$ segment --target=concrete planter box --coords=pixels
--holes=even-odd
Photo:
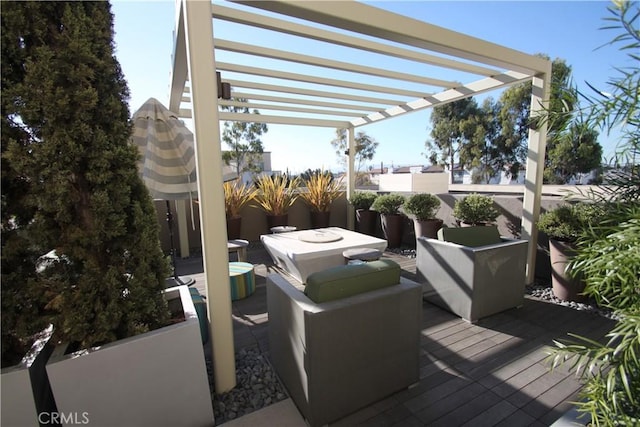
[[[187,286],[180,286],[165,289],[165,297],[170,302],[177,299],[181,300],[185,321],[99,347],[67,354],[59,346],[51,357],[47,365],[47,370],[59,413],[69,416],[70,422],[62,425],[73,424],[74,420],[87,420],[91,426],[116,426],[120,425],[151,426],[212,426],[214,422],[212,404],[197,314]]]
[[[29,352],[18,365],[2,369],[1,376],[1,413],[0,424],[4,426],[39,426],[39,414],[43,415],[41,421],[46,424],[49,420],[49,414],[55,411],[55,405],[47,377],[45,366],[53,350],[53,346],[48,343],[53,332],[53,327],[49,326],[34,343]]]

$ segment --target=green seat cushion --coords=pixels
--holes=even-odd
[[[336,300],[398,284],[400,280],[400,266],[392,260],[383,259],[362,264],[338,266],[314,273],[308,276],[304,293],[314,302],[321,303]]]
[[[469,247],[476,247],[489,245],[502,242],[497,226],[475,226],[471,227],[449,228],[441,228],[438,232],[438,236],[439,240],[450,242]]]

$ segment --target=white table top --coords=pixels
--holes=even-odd
[[[348,248],[369,247],[384,251],[387,245],[387,241],[382,239],[337,227],[324,228],[265,235],[260,236],[263,244],[271,246],[286,254],[293,260],[300,260],[316,258],[325,254],[341,253]],[[322,242],[312,242],[303,240],[318,240]],[[335,236],[341,237],[335,241]]]

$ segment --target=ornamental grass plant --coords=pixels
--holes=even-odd
[[[253,201],[257,193],[257,189],[255,187],[246,185],[246,183],[242,183],[238,180],[230,182],[226,182],[223,184],[224,188],[225,208],[226,218],[236,218],[240,217],[240,211],[252,201]]]
[[[342,179],[334,179],[330,172],[321,171],[310,175],[302,184],[306,189],[300,189],[299,196],[309,207],[313,212],[329,212],[331,208],[332,203],[344,193]]]
[[[300,180],[297,177],[292,179],[284,175],[275,175],[271,176],[265,175],[258,177],[255,184],[257,191],[254,199],[258,206],[262,208],[266,214],[275,216],[287,214],[290,207],[294,204],[298,197],[298,193],[296,191],[300,184]]]

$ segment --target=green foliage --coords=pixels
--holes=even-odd
[[[138,175],[136,147],[129,143],[131,129],[127,105],[128,89],[114,54],[110,5],[105,2],[49,2],[3,3],[2,23],[3,93],[3,123],[21,131],[2,134],[3,166],[8,165],[10,171],[19,171],[18,181],[25,184],[23,197],[14,200],[2,187],[2,200],[13,225],[11,242],[3,240],[3,258],[8,250],[2,269],[3,333],[6,310],[13,310],[18,316],[36,313],[55,326],[55,339],[78,343],[85,347],[106,343],[165,325],[169,312],[161,293],[168,268],[159,244],[156,211],[148,192]],[[38,257],[54,249],[57,256],[35,274]],[[23,257],[20,263],[12,264],[19,255]],[[4,304],[11,301],[18,303],[13,307]],[[5,65],[11,70],[5,79]]]
[[[235,122],[228,122],[224,121],[222,139],[231,149],[223,152],[223,160],[228,166],[233,162],[236,168],[236,173],[240,176],[242,172],[248,171],[253,172],[261,172],[262,154],[264,150],[260,136],[269,131],[267,125],[263,123]],[[253,114],[260,115],[258,110],[249,111],[249,108],[240,106],[228,106],[224,105],[221,110],[234,113]],[[246,99],[239,98],[233,100],[242,103],[247,103]]]
[[[368,160],[372,160],[379,144],[375,139],[364,132],[357,132],[355,136],[355,171],[360,172],[364,162]],[[346,164],[345,152],[348,148],[348,138],[347,129],[340,129],[336,129],[336,137],[331,142],[340,163],[344,165]]]
[[[291,206],[294,204],[298,197],[296,190],[300,183],[300,179],[296,178],[290,179],[286,176],[282,175],[261,175],[256,181],[257,193],[254,199],[259,206],[265,211],[267,215],[272,215],[276,216],[286,214]]]
[[[405,197],[399,194],[385,194],[383,195],[379,195],[372,204],[371,209],[385,215],[393,215],[400,214],[400,209],[405,202]]]
[[[640,259],[640,178],[637,166],[633,164],[615,178],[616,188],[603,187],[586,195],[604,211],[589,227],[585,227],[577,242],[577,252],[570,266],[573,273],[582,275],[586,283],[584,293],[617,313],[620,319],[608,336],[605,345],[575,336],[573,341],[558,341],[550,356],[554,366],[571,361],[570,367],[585,384],[579,395],[578,410],[590,416],[592,425],[621,426],[640,424],[640,405],[638,391],[640,387]],[[639,58],[640,36],[637,27],[640,11],[637,3],[616,0],[608,9],[611,15],[605,20],[612,24],[603,28],[621,31],[610,44],[619,44],[621,51],[628,51],[631,65],[626,69],[616,69],[621,75],[610,80],[608,93],[592,88],[596,95],[589,96],[581,94],[588,103],[582,113],[588,122],[607,131],[619,125],[624,138],[619,155],[633,157],[640,152],[640,136],[638,114],[638,91],[640,76]]]
[[[236,218],[240,217],[240,212],[242,208],[248,204],[255,198],[257,191],[254,187],[247,186],[245,183],[240,184],[241,180],[230,182],[226,182],[223,184],[225,203],[225,212],[227,218]]]
[[[640,205],[636,203],[615,203],[608,206],[604,214],[595,220],[590,227],[585,227],[578,243],[579,250],[570,267],[582,273],[586,285],[585,292],[596,299],[599,305],[603,305],[616,309],[635,309],[640,311],[640,250]]]
[[[460,221],[463,222],[474,225],[481,225],[479,224],[494,222],[499,214],[493,205],[493,197],[485,196],[475,193],[474,193],[456,201],[453,211],[453,216]]]
[[[592,223],[596,223],[603,216],[603,211],[601,207],[595,204],[589,203],[579,203],[570,205],[561,205],[540,215],[537,227],[540,231],[544,232],[549,238],[560,241],[571,242],[575,242],[578,238]]]
[[[365,191],[355,191],[352,197],[349,201],[357,211],[359,209],[369,210],[374,202],[378,196],[376,193]]]
[[[332,174],[321,170],[320,172],[313,174],[302,183],[306,188],[301,190],[299,195],[314,212],[329,212],[332,204],[334,200],[341,196],[345,192],[342,188],[342,180],[334,180]]]
[[[415,216],[417,220],[423,221],[427,220],[434,219],[441,203],[440,199],[434,195],[426,193],[414,194],[407,199],[403,207],[404,211]]]

